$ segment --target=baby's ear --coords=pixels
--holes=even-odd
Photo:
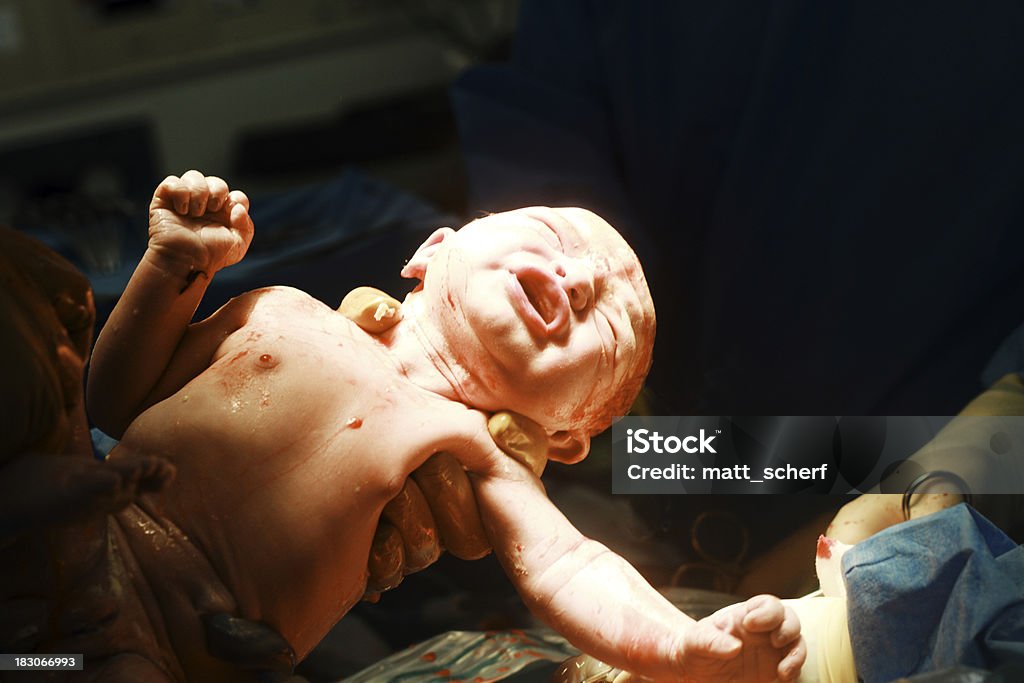
[[[589,454],[590,444],[590,437],[586,432],[575,430],[568,431],[564,430],[555,432],[548,437],[548,459],[567,464],[574,464],[581,461]]]
[[[428,266],[435,254],[441,243],[456,232],[448,226],[436,229],[419,248],[401,271],[401,276],[406,278],[423,280]]]

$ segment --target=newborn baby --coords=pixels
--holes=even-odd
[[[122,439],[111,460],[144,453],[165,455],[177,466],[178,480],[167,492],[119,514],[119,526],[139,565],[137,575],[155,631],[165,633],[173,648],[161,666],[181,679],[230,675],[206,650],[200,614],[224,611],[273,626],[302,658],[365,592],[369,549],[383,507],[399,493],[407,476],[434,454],[447,451],[470,475],[488,537],[511,580],[532,610],[581,649],[625,669],[656,678],[765,681],[796,676],[805,655],[796,618],[774,598],[754,598],[696,624],[669,604],[625,561],[578,532],[548,500],[534,471],[498,451],[487,432],[487,411],[510,409],[537,421],[549,435],[549,457],[572,463],[586,456],[590,438],[628,410],[649,368],[655,313],[639,263],[619,234],[599,217],[585,210],[535,208],[488,216],[462,228],[435,230],[404,268],[403,275],[421,281],[404,303],[401,322],[373,337],[335,310],[292,288],[267,288],[237,297],[203,322],[188,324],[214,273],[242,258],[253,235],[246,196],[218,179],[191,172],[161,182],[151,203],[149,247],[97,342],[88,383],[89,412],[98,426]],[[167,561],[172,556],[207,581],[181,580]]]

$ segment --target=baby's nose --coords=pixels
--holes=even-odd
[[[561,285],[566,292],[572,309],[577,312],[585,312],[594,302],[594,274],[590,265],[578,259],[565,259],[557,265],[557,272],[561,279]]]

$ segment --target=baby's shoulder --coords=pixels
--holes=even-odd
[[[226,306],[244,311],[246,319],[250,322],[262,319],[290,323],[297,318],[304,318],[314,315],[327,315],[332,311],[323,303],[302,290],[287,286],[272,286],[249,291],[231,300]]]
[[[301,290],[283,286],[274,286],[249,291],[232,298],[207,319],[192,326],[196,333],[205,332],[212,337],[220,340],[213,359],[218,358],[241,344],[251,341],[263,333],[276,332],[292,338],[303,328],[308,327],[315,320],[328,314],[330,310],[321,302]]]
[[[261,305],[293,305],[299,303],[315,303],[322,306],[323,304],[307,293],[299,289],[288,286],[279,285],[265,287],[249,291],[233,299],[243,302],[250,302]]]

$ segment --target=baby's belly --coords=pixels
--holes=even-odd
[[[168,456],[178,466],[177,480],[156,506],[199,544],[249,617],[270,621],[284,633],[328,628],[363,595],[368,553],[381,511],[422,457],[393,435],[388,416],[396,409],[394,393],[352,375],[351,368],[333,367],[315,358],[283,355],[276,365],[277,351],[256,347],[226,356],[172,397],[150,408],[131,425],[122,442],[122,448]],[[288,638],[295,644],[303,639],[300,634]]]

